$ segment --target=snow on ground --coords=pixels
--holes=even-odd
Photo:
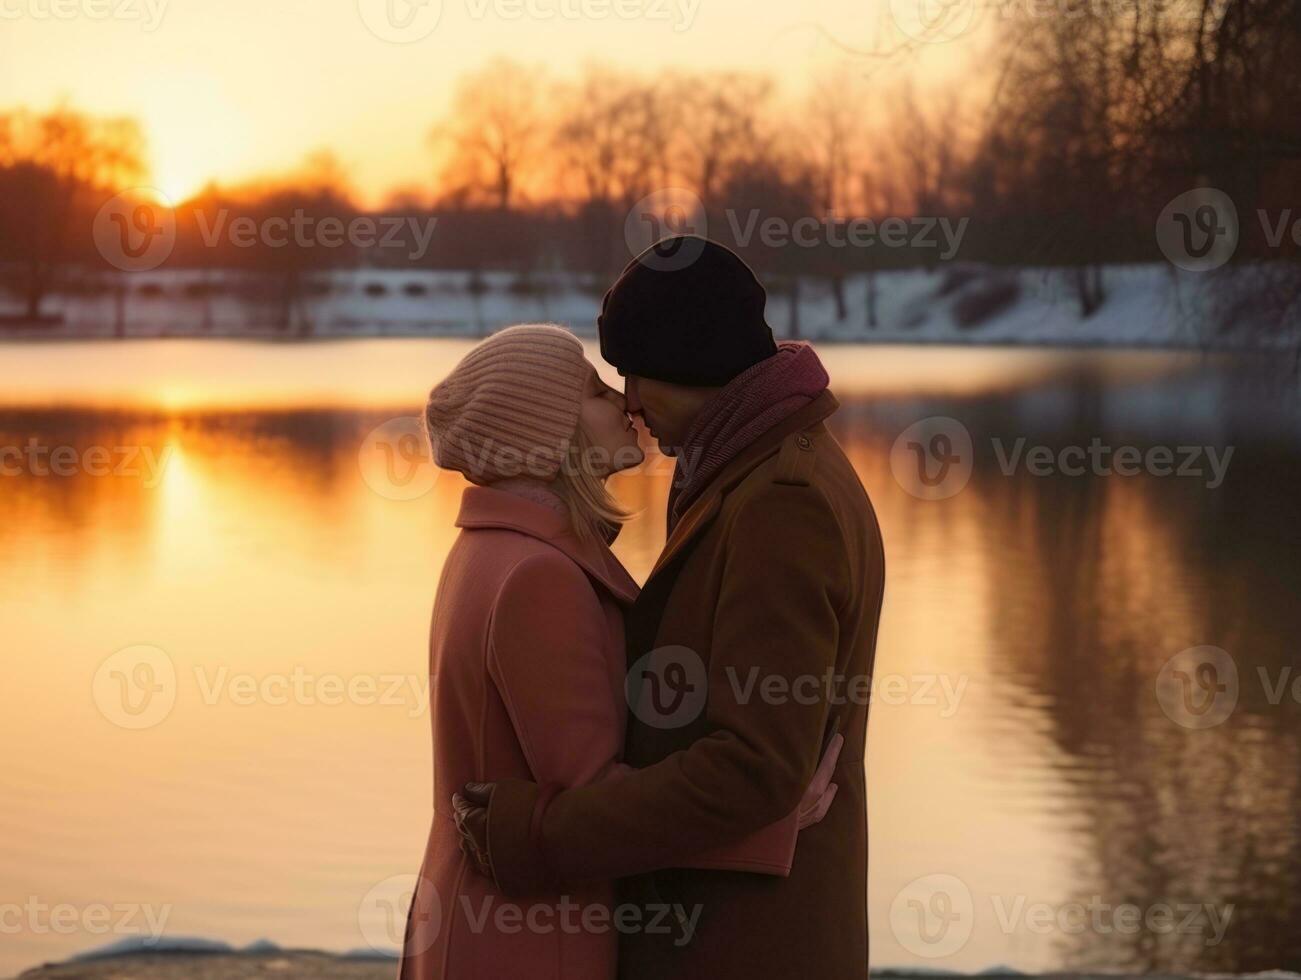
[[[876,324],[869,323],[870,280],[864,274],[844,281],[844,315],[840,317],[830,281],[803,279],[796,318],[788,294],[770,289],[767,317],[778,335],[821,341],[876,343],[1035,344],[1096,346],[1215,347],[1295,347],[1298,330],[1286,338],[1241,324],[1211,325],[1208,300],[1215,277],[1154,264],[1108,267],[1104,274],[1106,301],[1091,317],[1081,317],[1069,270],[1047,269],[994,270],[986,267],[949,265],[932,272],[918,269],[880,272],[875,279]],[[491,271],[476,277],[457,271],[359,269],[314,276],[317,287],[299,301],[291,330],[276,329],[281,307],[275,294],[256,298],[256,283],[241,273],[230,271],[174,270],[124,275],[114,289],[93,293],[48,296],[42,312],[63,316],[64,323],[51,327],[0,327],[8,335],[70,337],[114,336],[341,336],[418,335],[482,336],[510,323],[545,321],[563,323],[582,335],[593,336],[601,298],[597,289],[585,288],[576,277],[546,276],[522,285],[516,273]],[[22,309],[17,298],[0,295],[0,315],[16,316]],[[962,305],[977,312],[963,324]]]

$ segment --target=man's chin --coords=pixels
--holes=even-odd
[[[651,436],[657,446],[660,446],[660,452],[665,454],[665,456],[677,456],[678,452],[677,446],[671,445],[666,441],[664,436],[658,436],[652,431]]]

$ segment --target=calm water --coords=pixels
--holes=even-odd
[[[871,795],[873,963],[880,966],[1249,970],[1301,967],[1301,562],[1301,414],[1289,365],[1160,354],[827,348],[822,349],[844,407],[833,421],[879,511],[889,568],[867,768]],[[0,975],[147,930],[160,916],[167,934],[345,949],[385,943],[384,895],[419,863],[431,803],[430,754],[423,682],[428,611],[463,483],[419,464],[401,420],[466,346],[449,341],[379,341],[304,346],[190,342],[0,346],[6,384],[0,426],[7,475],[0,476],[0,604],[6,681],[0,714]],[[1005,475],[1014,446],[1089,447],[1095,437],[1107,446],[1161,447],[1208,446],[1229,464],[1218,481],[1203,452],[1198,475],[1036,475],[1023,458]],[[916,420],[937,416],[917,444],[966,431],[970,482],[946,499],[928,499],[895,438]],[[642,580],[662,539],[667,467],[618,477],[617,492],[644,511],[615,549]],[[1115,907],[1136,906],[1137,926]]]

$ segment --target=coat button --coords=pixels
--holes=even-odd
[[[797,445],[799,449],[806,451],[812,449],[812,442],[807,436],[801,435],[797,437]]]

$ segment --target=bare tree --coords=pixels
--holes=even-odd
[[[545,120],[542,113],[544,76],[542,69],[499,58],[458,81],[449,115],[431,131],[431,143],[445,154],[440,195],[460,191],[465,197],[485,196],[505,212],[518,202],[530,166],[536,162],[546,136]]]
[[[800,106],[792,128],[797,134],[804,161],[813,181],[816,206],[824,220],[835,220],[861,211],[863,183],[854,179],[868,156],[866,144],[868,100],[865,76],[860,70],[841,64],[815,81]],[[845,269],[865,263],[848,261],[854,257],[831,253],[827,262],[838,319],[843,321],[848,314],[845,292]],[[870,304],[870,317],[874,317],[874,304]]]
[[[751,161],[763,155],[772,142],[770,116],[774,86],[771,78],[757,73],[719,72],[675,77],[670,81],[676,105],[680,106],[679,133],[683,176],[708,209],[716,206],[718,194],[725,183],[733,178],[741,161]]]
[[[42,305],[68,257],[75,236],[87,237],[96,200],[105,192],[116,193],[139,181],[144,173],[144,141],[137,123],[131,120],[97,118],[61,105],[42,115],[20,110],[0,116],[0,244],[2,249],[25,266],[25,318],[34,322],[42,319]]]

